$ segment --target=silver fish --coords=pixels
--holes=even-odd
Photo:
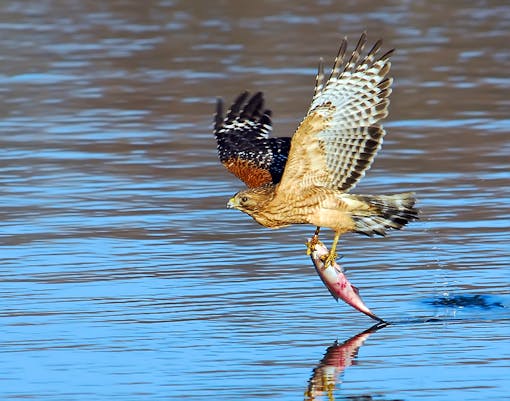
[[[344,273],[342,267],[335,262],[326,268],[323,261],[330,252],[322,242],[317,241],[310,253],[315,269],[323,282],[331,294],[336,300],[340,299],[357,310],[380,322],[384,322],[384,320],[375,315],[364,303],[360,296],[358,288],[351,284]]]

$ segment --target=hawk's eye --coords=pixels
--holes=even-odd
[[[248,197],[244,196],[241,198],[242,203],[243,202],[244,203],[248,201]]]

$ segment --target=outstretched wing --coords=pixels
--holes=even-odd
[[[332,188],[346,192],[352,189],[370,166],[381,145],[385,131],[377,122],[387,116],[392,79],[386,76],[390,69],[389,59],[393,49],[379,56],[382,40],[378,40],[365,57],[360,57],[367,40],[364,32],[348,60],[344,62],[347,45],[347,40],[343,39],[331,73],[325,85],[323,81],[322,60],[320,64],[313,99],[307,115],[293,136],[288,161],[280,185],[281,190],[296,190],[296,184],[305,187],[314,185]]]
[[[268,138],[272,129],[271,120],[271,111],[263,108],[264,104],[263,95],[260,91],[254,95],[246,102],[249,96],[248,92],[244,92],[237,97],[224,119],[223,112],[223,101],[218,98],[216,111],[214,133],[217,143],[218,154],[221,162],[226,168],[240,179],[249,187],[258,187],[270,183],[278,183],[282,177],[290,146],[290,138],[285,137],[275,138]]]

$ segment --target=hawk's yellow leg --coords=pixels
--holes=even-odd
[[[313,236],[311,240],[306,243],[307,247],[307,252],[305,253],[309,256],[315,250],[315,246],[317,245],[319,237],[320,227],[316,227],[316,229]]]
[[[327,257],[324,262],[324,267],[326,268],[334,263],[337,257],[336,250],[340,235],[340,233],[335,233],[335,236],[332,244],[331,249]]]

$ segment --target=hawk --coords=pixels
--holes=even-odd
[[[271,138],[271,111],[264,108],[263,94],[259,92],[251,97],[245,92],[238,96],[224,118],[222,99],[217,100],[214,130],[219,157],[223,165],[245,183],[248,188],[237,193],[228,201],[227,207],[240,210],[265,227],[278,228],[294,224],[310,224],[316,226],[315,233],[308,245],[308,253],[312,252],[317,244],[320,227],[327,227],[335,232],[333,243],[324,263],[326,267],[334,263],[339,236],[348,232],[385,236],[388,229],[399,229],[417,218],[414,193],[404,193],[393,195],[359,195],[349,193],[369,168],[382,143],[386,131],[378,122],[387,116],[392,82],[389,76],[391,50],[381,54],[382,40],[378,40],[367,54],[362,56],[368,37],[363,33],[352,53],[346,57],[347,39],[342,40],[329,78],[325,82],[322,58],[319,63],[314,93],[309,110],[292,137]]]

